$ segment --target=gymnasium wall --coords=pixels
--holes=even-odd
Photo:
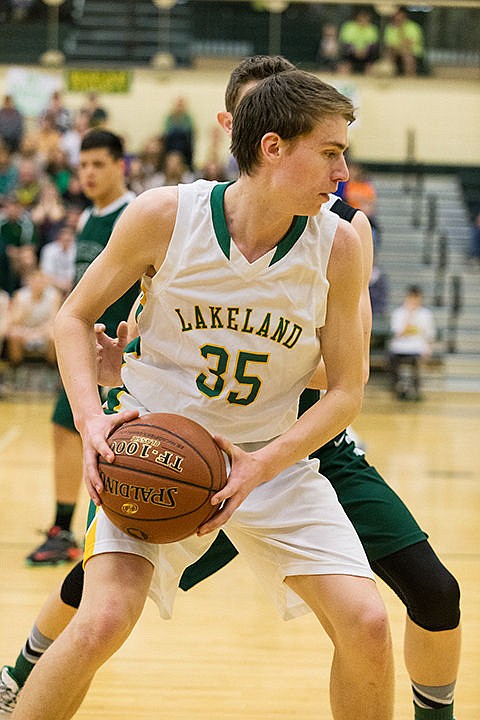
[[[402,163],[406,157],[408,144],[418,162],[428,165],[480,166],[480,89],[478,80],[430,78],[400,78],[386,79],[321,75],[326,80],[350,96],[358,110],[358,119],[351,129],[350,137],[352,152],[356,159],[366,162],[391,164]],[[125,137],[129,151],[136,152],[148,138],[160,131],[165,116],[176,98],[182,96],[186,99],[197,125],[196,164],[201,165],[208,155],[212,130],[215,126],[215,113],[223,107],[223,92],[230,71],[236,62],[218,67],[199,67],[195,69],[179,69],[169,73],[161,73],[152,69],[132,69],[129,91],[125,93],[101,94],[102,103],[110,112],[110,127]],[[64,72],[59,69],[28,68],[27,72],[64,87]],[[64,101],[69,108],[76,109],[84,102],[85,93],[64,90]],[[0,94],[4,95],[9,89],[9,66],[0,66]],[[224,152],[228,152],[226,140],[221,136]]]

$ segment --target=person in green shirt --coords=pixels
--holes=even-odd
[[[418,74],[424,54],[424,38],[422,29],[420,25],[409,18],[406,7],[400,7],[393,15],[390,22],[386,25],[384,36],[384,44],[387,57],[393,62],[399,75],[412,76]]]
[[[353,18],[341,25],[339,37],[341,48],[341,54],[342,60],[350,71],[359,74],[364,73],[368,73],[373,62],[377,61],[379,54],[379,31],[376,25],[372,21],[372,14],[370,9],[361,7],[355,11]]]

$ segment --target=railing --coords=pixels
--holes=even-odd
[[[458,320],[463,307],[463,282],[461,276],[456,275],[451,277],[449,312],[447,326],[446,349],[448,353],[453,353],[457,352],[457,342]]]

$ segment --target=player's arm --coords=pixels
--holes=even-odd
[[[360,239],[350,224],[341,221],[335,236],[327,273],[330,284],[325,325],[320,331],[321,346],[327,374],[327,391],[323,398],[306,411],[287,431],[256,452],[246,453],[221,438],[216,438],[220,445],[233,459],[232,470],[226,487],[211,499],[214,504],[226,501],[221,510],[199,530],[202,535],[217,528],[226,521],[254,487],[270,480],[286,468],[304,458],[333,438],[354,420],[360,410],[363,397],[363,331],[360,313],[360,297],[362,285],[362,256]]]
[[[370,371],[370,341],[372,325],[372,314],[369,287],[369,283],[373,265],[373,243],[371,225],[366,215],[358,210],[352,220],[351,224],[358,233],[361,242],[363,275],[362,276],[362,287],[360,299],[360,310],[362,322],[363,334],[363,362],[364,384],[368,382]],[[325,364],[322,358],[317,369],[309,382],[309,387],[321,390],[327,388],[327,380]]]
[[[97,469],[97,455],[101,454],[108,461],[113,461],[113,454],[105,440],[114,428],[137,413],[122,413],[106,416],[102,412],[97,390],[97,377],[94,326],[96,319],[144,274],[153,274],[162,264],[175,221],[177,196],[177,188],[161,188],[146,192],[130,204],[122,214],[105,248],[89,267],[58,313],[55,324],[55,335],[59,369],[71,404],[76,426],[82,436],[84,451],[84,471],[87,487],[93,500],[99,501],[97,492],[102,486]]]

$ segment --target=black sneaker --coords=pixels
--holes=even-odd
[[[35,549],[26,559],[27,564],[36,566],[55,565],[67,562],[78,561],[83,554],[76,541],[72,532],[64,530],[57,526],[53,526],[46,534],[47,536],[45,542]]]

